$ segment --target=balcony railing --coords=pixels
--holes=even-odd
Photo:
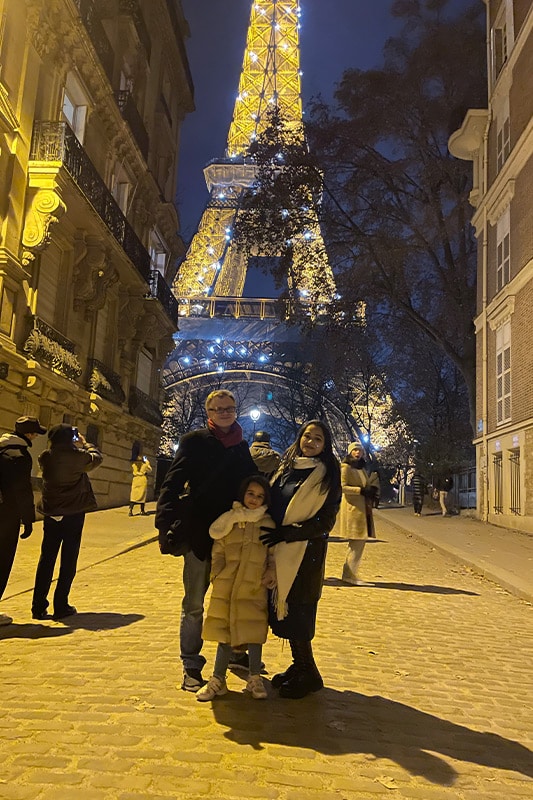
[[[54,371],[73,381],[80,377],[82,370],[79,360],[75,353],[75,345],[60,333],[37,316],[30,317],[33,326],[23,347],[24,352],[30,357],[44,364]]]
[[[163,419],[157,402],[136,387],[130,388],[129,403],[129,410],[132,415],[139,417],[152,424],[158,426],[162,424]]]
[[[128,124],[133,135],[145,160],[148,158],[149,140],[147,132],[134,100],[130,91],[126,90],[121,90],[114,93],[117,104],[123,118]]]
[[[158,270],[152,270],[150,284],[150,293],[149,298],[156,299],[160,302],[168,316],[176,328],[178,327],[178,302],[172,292],[162,275]]]
[[[66,122],[36,122],[34,127],[30,159],[34,161],[60,162],[108,228],[146,283],[150,283],[150,256],[137,236],[77,138]]]
[[[87,385],[90,390],[101,397],[115,404],[120,405],[125,401],[125,394],[122,388],[120,376],[100,361],[95,359],[88,360],[89,375]]]
[[[96,52],[110,82],[113,83],[114,54],[113,50],[101,22],[100,16],[98,12],[98,2],[95,0],[74,0],[79,10],[81,18],[91,40]]]

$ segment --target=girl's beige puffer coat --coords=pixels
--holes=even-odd
[[[268,563],[269,549],[262,544],[258,537],[263,533],[261,526],[276,527],[268,514],[264,514],[259,520],[236,523],[227,534],[213,543],[211,577],[213,583],[210,603],[203,627],[202,636],[205,640],[228,643],[235,647],[246,644],[265,643],[267,636],[267,589],[261,584],[267,570],[274,567]]]

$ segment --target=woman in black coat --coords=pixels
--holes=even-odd
[[[339,507],[341,494],[339,464],[333,453],[330,430],[320,420],[311,420],[301,427],[294,443],[284,454],[279,468],[272,480],[272,496],[270,512],[278,527],[273,531],[268,531],[261,537],[264,544],[270,547],[274,546],[277,586],[271,597],[270,624],[274,634],[289,640],[294,663],[286,670],[272,679],[272,685],[280,690],[280,697],[299,698],[323,688],[323,681],[314,661],[311,642],[314,636],[318,600],[320,599],[324,574],[328,535],[333,527]]]

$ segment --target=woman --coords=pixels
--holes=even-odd
[[[340,483],[339,464],[333,453],[330,431],[320,420],[311,420],[301,427],[295,441],[284,454],[279,468],[272,479],[270,513],[276,524],[276,530],[265,532],[260,539],[269,547],[274,546],[277,587],[272,594],[269,612],[271,628],[274,634],[289,641],[294,662],[285,672],[274,676],[271,684],[278,689],[281,697],[297,699],[323,688],[323,681],[314,661],[311,642],[314,637],[317,607],[323,582],[328,535],[334,524],[340,501]]]
[[[147,494],[148,480],[147,475],[152,472],[151,465],[145,456],[138,455],[136,460],[131,463],[133,476],[130,497],[129,516],[133,516],[133,509],[136,504],[140,505],[141,515],[145,515],[145,505]]]
[[[38,508],[44,514],[43,537],[41,552],[36,574],[32,605],[32,615],[34,619],[48,619],[48,595],[58,554],[61,549],[59,576],[54,593],[54,619],[61,619],[76,614],[76,608],[69,604],[69,594],[76,571],[82,533],[86,512],[97,509],[96,501],[87,473],[101,464],[103,457],[97,448],[86,441],[76,428],[66,424],[60,424],[51,428],[48,434],[49,446],[39,457],[43,480],[42,491],[42,501]]]
[[[351,443],[348,448],[346,457],[341,465],[341,478],[342,496],[339,519],[339,532],[342,537],[348,539],[348,550],[341,579],[346,583],[358,586],[370,585],[358,578],[358,571],[367,539],[375,537],[372,509],[379,496],[379,477],[377,472],[369,472],[366,468],[366,452],[361,442],[357,440]]]

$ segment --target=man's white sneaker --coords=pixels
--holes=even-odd
[[[10,625],[13,621],[13,618],[5,614],[0,614],[0,626]]]
[[[250,675],[246,686],[246,690],[249,691],[254,699],[266,699],[268,695],[267,694],[262,677],[259,675]]]
[[[196,694],[196,699],[201,702],[211,701],[217,696],[225,695],[228,691],[225,679],[221,679],[216,676],[212,676],[206,685],[201,688]]]

